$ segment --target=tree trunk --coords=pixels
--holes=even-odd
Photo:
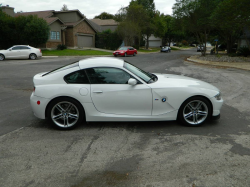
[[[150,48],[149,47],[149,35],[145,36],[148,38],[146,38],[147,40],[146,45],[146,49]]]

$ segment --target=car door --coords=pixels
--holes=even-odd
[[[129,55],[133,55],[134,53],[134,48],[129,48]]]
[[[137,115],[144,116],[152,114],[152,92],[150,87],[145,84],[138,82],[138,84],[133,86],[129,85],[128,81],[131,77],[131,75],[125,71],[121,69],[109,67],[99,67],[97,68],[91,68],[86,70],[88,76],[90,80],[91,86],[91,97],[95,107],[98,111],[102,113],[122,115]]]
[[[31,52],[30,51],[31,49],[29,47],[25,46],[20,46],[20,57],[23,58],[29,58],[29,56]]]
[[[19,58],[20,56],[20,47],[18,46],[16,46],[10,49],[9,50],[6,54],[6,58]]]

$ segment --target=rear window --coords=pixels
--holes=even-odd
[[[43,76],[45,76],[49,74],[54,73],[68,69],[79,66],[79,61],[75,62],[72,63],[58,68],[48,72],[42,75]]]
[[[64,77],[64,79],[67,83],[72,84],[89,84],[89,81],[84,70],[79,70],[81,71],[77,71],[69,74]]]

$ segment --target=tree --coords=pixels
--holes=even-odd
[[[97,19],[98,18],[103,20],[108,19],[114,19],[114,15],[112,14],[110,14],[106,12],[102,12],[101,14],[94,17],[94,19]]]
[[[221,0],[176,0],[176,2],[173,7],[173,14],[181,26],[181,27],[185,29],[185,31],[193,33],[196,37],[200,45],[205,45],[204,51],[202,51],[202,55],[205,56],[206,54],[206,43],[207,43],[210,32],[214,29],[214,26],[210,17],[213,11]]]
[[[220,2],[218,6],[216,8],[211,17],[215,26],[218,31],[219,35],[224,39],[227,45],[227,52],[231,54],[232,47],[234,43],[235,43],[242,33],[246,40],[249,48],[250,50],[250,43],[243,31],[246,29],[250,30],[250,5],[249,0],[225,0]]]
[[[156,11],[155,8],[154,0],[133,0],[129,3],[131,4],[136,3],[143,6],[143,7],[146,12],[146,16],[144,18],[146,22],[146,25],[143,27],[142,32],[144,37],[146,41],[146,49],[148,49],[149,45],[149,37],[154,33],[155,29],[154,19]]]
[[[147,23],[146,21],[147,15],[146,11],[143,6],[138,4],[139,3],[133,3],[128,6],[129,7],[123,8],[122,7],[116,15],[116,19],[117,17],[120,21],[120,23],[118,26],[117,31],[120,36],[124,39],[126,45],[133,45],[136,38],[137,38],[138,42],[138,44],[137,48],[139,48],[140,44],[141,37],[142,35],[142,31]]]
[[[1,34],[0,41],[0,47],[3,48],[7,48],[18,44],[38,46],[40,44],[46,43],[48,39],[49,33],[49,26],[48,26],[46,21],[33,15],[25,16],[12,17],[8,15],[1,11],[0,12],[0,36]]]
[[[62,6],[61,11],[68,11],[69,10],[66,4],[63,4],[63,8]]]

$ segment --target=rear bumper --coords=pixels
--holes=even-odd
[[[41,119],[45,119],[45,113],[46,107],[49,102],[49,99],[47,99],[40,97],[34,95],[34,93],[33,91],[30,97],[30,101],[31,107],[35,116]],[[40,104],[39,104],[36,102],[40,101]]]

